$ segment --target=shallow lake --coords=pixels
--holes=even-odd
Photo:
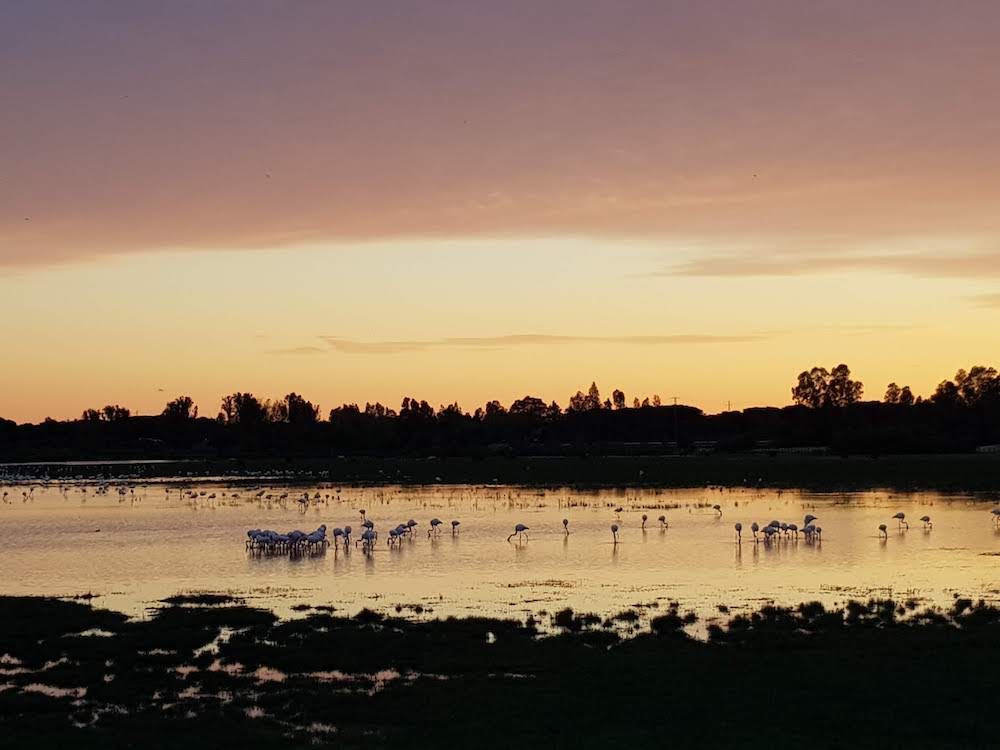
[[[1,486],[0,529],[3,539],[3,573],[0,594],[99,595],[94,604],[139,615],[162,598],[184,591],[230,592],[283,613],[298,604],[330,604],[349,615],[364,607],[415,614],[408,605],[421,605],[423,617],[478,614],[520,617],[566,607],[610,615],[637,605],[658,607],[674,601],[706,618],[719,615],[719,604],[735,612],[755,610],[765,603],[792,604],[815,599],[830,603],[872,596],[946,604],[957,594],[1000,600],[1000,532],[990,512],[999,502],[987,496],[877,493],[824,494],[768,490],[541,490],[512,487],[346,487],[258,482],[218,481],[113,484],[81,483],[18,483]],[[246,529],[305,530],[352,525],[358,535],[363,508],[382,534],[372,552],[338,546],[308,555],[263,554],[245,550]],[[818,516],[822,541],[790,537],[771,543],[755,543],[749,528],[753,520],[763,526],[773,519],[800,525],[806,513]],[[415,533],[394,549],[385,544],[387,529],[411,518],[419,522]],[[517,522],[530,526],[527,541],[506,540]],[[444,522],[439,536],[428,538],[429,521],[436,516]],[[905,512],[910,530],[899,530],[892,514]],[[737,543],[734,522],[743,523],[742,544]],[[612,542],[611,524],[619,524],[619,543]],[[918,518],[927,514],[934,526],[925,530]],[[888,538],[879,538],[880,523],[888,525]],[[451,520],[460,520],[459,533],[452,535]],[[670,527],[660,528],[658,516],[665,515]],[[563,532],[562,518],[569,519],[569,535]]]

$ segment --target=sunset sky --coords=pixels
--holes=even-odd
[[[116,402],[148,415],[178,394],[188,394],[212,417],[223,394],[238,389],[275,399],[294,389],[328,409],[346,401],[397,403],[406,395],[473,408],[494,397],[506,403],[528,393],[561,403],[595,379],[604,392],[674,397],[708,411],[787,402],[797,372],[847,362],[876,399],[891,379],[924,395],[958,368],[1000,360],[1000,2],[555,0],[356,2],[5,0],[0,9],[0,416],[19,421],[77,417],[84,408]]]

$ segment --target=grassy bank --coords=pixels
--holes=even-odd
[[[530,623],[479,619],[415,622],[363,613],[352,619],[319,609],[285,622],[234,600],[179,597],[139,622],[77,602],[27,598],[1,598],[0,747],[261,747],[304,741],[340,746],[549,747],[663,746],[976,748],[996,746],[996,695],[1000,685],[1000,609],[959,599],[948,613],[885,602],[853,603],[833,613],[814,603],[791,610],[772,608],[712,630],[709,643],[693,641],[682,632],[683,616],[667,609],[644,631],[623,640],[614,627],[630,621],[629,614],[608,622],[563,612],[555,620],[559,635],[540,638]]]
[[[745,454],[688,456],[595,456],[492,458],[403,458],[351,457],[324,459],[229,459],[147,463],[122,463],[7,465],[0,472],[0,481],[13,477],[114,479],[119,478],[148,479],[173,477],[270,476],[295,481],[322,481],[335,483],[470,484],[508,484],[554,486],[649,486],[654,487],[733,486],[794,487],[821,490],[852,490],[878,488],[1000,492],[1000,455],[970,454],[839,458],[830,456]]]

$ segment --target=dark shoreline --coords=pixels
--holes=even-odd
[[[386,457],[192,459],[125,463],[99,460],[83,463],[12,463],[0,465],[0,481],[75,479],[106,480],[148,480],[169,478],[195,481],[214,477],[353,484],[441,484],[606,487],[612,486],[681,487],[700,486],[798,488],[825,491],[877,489],[1000,492],[1000,454],[949,454],[920,456],[844,457],[784,454],[734,455],[715,454],[684,456],[538,456],[507,458],[430,457],[426,458]]]
[[[268,747],[292,741],[342,746],[543,747],[662,746],[978,748],[996,746],[996,695],[1000,685],[1000,608],[957,598],[951,610],[920,610],[915,602],[870,601],[830,611],[815,603],[788,609],[771,607],[711,629],[709,643],[694,641],[682,632],[684,618],[674,607],[653,618],[651,627],[624,639],[606,622],[564,611],[552,620],[560,634],[540,638],[531,623],[477,618],[417,622],[364,612],[350,619],[317,607],[301,619],[283,620],[230,598],[176,597],[145,619],[134,621],[72,600],[0,597],[0,652],[3,656],[0,697],[0,747]],[[615,625],[628,627],[627,612]],[[216,654],[202,647],[217,642]]]

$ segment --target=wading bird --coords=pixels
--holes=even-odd
[[[520,541],[522,534],[526,540],[527,538],[526,532],[530,528],[523,524],[519,523],[514,527],[514,531],[507,539],[508,543],[516,535]]]
[[[923,524],[923,528],[927,529],[932,528],[932,524],[931,519],[929,515],[925,515],[920,518]]]
[[[887,538],[887,528],[886,524],[880,524],[878,528],[880,533],[880,536],[883,537]]]
[[[430,522],[430,527],[428,530],[428,537],[433,536],[431,535],[437,536],[439,533],[439,528],[442,524],[441,520],[437,518],[433,518]]]
[[[641,522],[641,527],[644,531],[645,529],[648,518],[647,514],[643,514],[641,517],[642,523]]]
[[[457,520],[452,520],[451,522],[452,532],[453,536],[458,534],[459,530],[460,522]]]
[[[805,527],[812,523],[815,520],[817,520],[817,517],[811,514],[807,514],[804,518],[803,527]]]
[[[720,504],[716,504],[712,506],[715,511],[717,512],[719,517],[721,518],[723,514],[722,515],[722,510]]]
[[[741,543],[742,524],[738,522],[734,526],[736,533],[737,539],[737,543]]]
[[[666,517],[662,515],[658,517],[658,520],[661,528],[666,529],[664,528],[668,528],[668,523]]]
[[[756,521],[751,524],[751,530],[753,534],[755,541],[758,541],[758,533],[760,529],[759,525]]]
[[[908,529],[908,523],[905,519],[905,513],[901,512],[897,512],[892,518],[898,521],[897,522],[898,528],[904,528]]]
[[[565,518],[563,519],[562,520],[562,524],[564,528],[564,534],[568,535],[569,533],[568,526],[569,520]]]
[[[610,528],[613,536],[614,545],[618,543],[618,535],[619,527],[617,524],[612,524]]]

